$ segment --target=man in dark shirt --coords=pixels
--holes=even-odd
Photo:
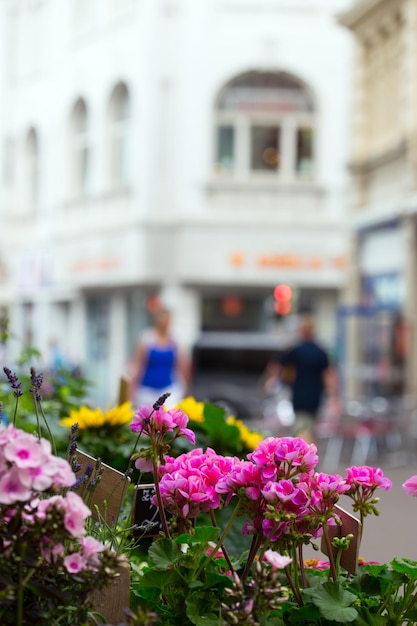
[[[303,318],[300,329],[300,342],[280,359],[281,368],[294,367],[294,379],[292,385],[292,401],[295,414],[294,435],[299,436],[309,442],[314,442],[315,423],[325,388],[325,376],[329,366],[329,361],[326,353],[314,339],[314,322],[310,316]]]

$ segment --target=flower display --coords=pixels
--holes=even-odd
[[[140,599],[136,610],[139,617],[145,610],[156,616],[154,623],[200,624],[199,614],[214,624],[323,624],[331,623],[374,624],[403,623],[387,621],[394,610],[402,617],[413,615],[413,596],[417,590],[417,570],[403,560],[394,560],[389,567],[370,562],[357,563],[360,572],[343,572],[340,555],[351,546],[352,534],[330,536],[329,527],[342,525],[338,505],[341,499],[349,500],[363,521],[367,514],[377,513],[375,490],[390,490],[391,482],[380,469],[364,466],[347,468],[345,475],[317,471],[319,460],[316,446],[296,437],[265,438],[244,458],[219,454],[212,448],[195,448],[176,457],[169,456],[167,443],[179,436],[185,437],[184,424],[174,422],[166,412],[152,420],[150,406],[137,411],[133,428],[135,432],[147,429],[150,447],[141,449],[140,455],[153,465],[155,492],[152,502],[161,515],[163,534],[149,548],[148,561],[134,587],[136,597]],[[239,517],[242,535],[252,539],[245,557],[228,552],[228,536]],[[312,542],[320,536],[329,559],[303,560],[303,546]],[[386,582],[396,573],[402,572],[403,594],[393,596]],[[217,527],[215,514],[221,511],[229,511],[224,529]],[[209,516],[213,526],[201,526],[198,519]],[[367,590],[373,584],[373,599],[368,601]],[[413,492],[415,482],[406,486]]]
[[[2,582],[0,593],[0,623],[5,624],[47,623],[60,617],[63,602],[73,603],[73,598],[78,596],[77,605],[73,607],[72,615],[84,620],[88,612],[88,595],[93,589],[102,587],[111,581],[119,561],[103,544],[87,534],[85,521],[92,513],[78,494],[70,489],[76,484],[76,477],[67,461],[52,454],[50,442],[9,425],[0,430],[0,525],[2,541],[0,547],[0,578]],[[63,617],[60,623],[67,623]]]

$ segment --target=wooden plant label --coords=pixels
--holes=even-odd
[[[337,524],[333,526],[328,526],[328,532],[331,543],[335,537],[344,537],[352,533],[353,536],[348,549],[342,551],[340,566],[353,575],[357,573],[360,541],[361,529],[361,522],[355,517],[340,507],[336,505],[335,510],[342,523],[341,525]],[[324,538],[322,538],[321,545],[321,550],[325,555],[329,556]],[[331,548],[335,559],[338,552],[338,548]]]
[[[97,475],[96,465],[98,461],[93,457],[81,451],[77,450],[76,456],[81,468],[77,473],[77,477],[83,475],[88,465],[93,465],[93,470],[92,475],[86,485],[80,488],[80,494],[84,501],[91,510],[93,519],[97,520],[104,519],[110,525],[114,524],[117,520],[120,513],[120,509],[130,483],[130,478],[126,477],[123,473],[106,464],[100,462],[99,468],[105,468],[99,481],[92,491],[88,490],[88,485]]]

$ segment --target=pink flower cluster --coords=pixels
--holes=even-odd
[[[163,505],[173,515],[180,518],[195,518],[199,513],[220,508],[234,497],[238,499],[241,513],[248,517],[242,532],[263,535],[275,541],[289,531],[319,535],[323,524],[334,523],[335,505],[342,494],[351,495],[352,490],[373,490],[377,488],[390,489],[391,483],[379,469],[365,467],[349,468],[346,477],[314,471],[319,459],[315,444],[308,444],[301,438],[274,438],[270,437],[259,443],[257,448],[245,460],[217,455],[214,450],[209,449],[205,452],[198,448],[175,459],[168,458],[166,465],[160,468],[160,489]]]
[[[33,492],[41,492],[49,489],[53,486],[58,487],[70,487],[75,484],[76,478],[69,464],[65,460],[52,455],[50,443],[43,439],[39,440],[34,436],[10,425],[0,431],[0,504],[10,504],[28,501],[33,498]]]
[[[220,508],[221,500],[217,487],[219,480],[230,472],[234,466],[240,463],[239,458],[229,457],[223,457],[210,448],[204,452],[199,448],[175,458],[167,457],[167,463],[160,468],[161,477],[160,484],[160,491],[164,507],[173,515],[180,518],[195,519],[200,513]],[[154,496],[154,504],[157,504],[156,496]]]
[[[27,543],[32,534],[41,537],[39,548],[40,553],[47,563],[54,563],[60,559],[68,573],[77,573],[83,570],[97,570],[99,563],[99,555],[106,547],[92,537],[86,536],[85,521],[92,513],[84,503],[80,496],[72,491],[68,491],[63,495],[50,495],[50,491],[73,486],[76,481],[76,477],[67,461],[52,454],[50,443],[9,425],[0,430],[0,521],[9,525],[16,516],[20,516],[22,522],[18,525],[20,536],[15,538]],[[13,544],[9,542],[5,545],[6,551],[13,551]]]
[[[195,444],[195,435],[193,431],[187,428],[188,418],[180,409],[172,409],[166,410],[162,407],[155,409],[150,405],[146,405],[138,408],[132,420],[131,429],[133,433],[142,433],[152,438],[156,437],[161,441],[166,433],[173,432],[177,429],[178,435],[186,438],[193,444]]]

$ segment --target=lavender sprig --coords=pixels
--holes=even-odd
[[[21,391],[22,384],[19,379],[17,375],[11,371],[8,367],[3,367],[3,371],[4,371],[9,382],[10,386],[13,390],[13,394],[15,398],[20,398],[23,394],[22,389]]]
[[[17,375],[11,371],[8,367],[3,367],[3,370],[9,382],[10,386],[13,390],[13,394],[16,400],[13,418],[13,426],[16,426],[17,411],[19,398],[24,394],[21,388],[22,384],[19,379]]]
[[[31,380],[32,386],[29,390],[36,400],[37,401],[41,401],[42,397],[39,392],[42,386],[43,382],[43,375],[42,373],[38,374],[37,375],[35,370],[32,366],[30,371],[31,375]]]

